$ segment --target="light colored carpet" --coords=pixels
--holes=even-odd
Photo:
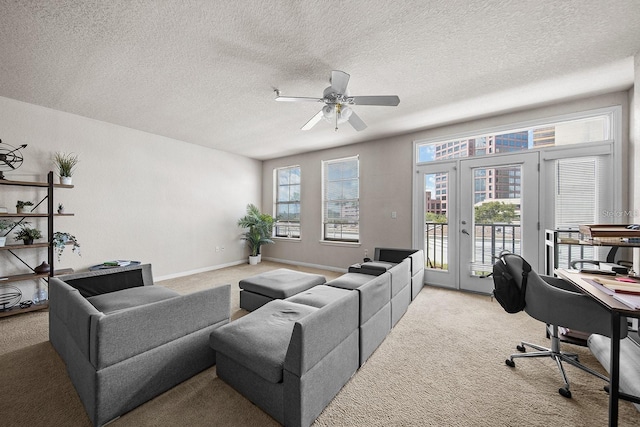
[[[601,426],[607,423],[607,395],[602,391],[603,381],[572,367],[567,368],[574,398],[566,400],[556,392],[563,383],[552,359],[518,360],[515,370],[506,366],[503,361],[522,339],[545,345],[544,326],[523,313],[509,315],[487,296],[426,287],[412,304],[406,314],[364,366],[356,373],[315,422],[315,427],[342,426],[546,426],[553,425],[582,426]],[[0,319],[0,412],[3,426],[90,426],[89,421],[61,361],[47,340],[47,312],[36,312]],[[278,426],[275,421],[216,377],[214,366],[116,420],[111,426]],[[274,268],[284,267],[325,274],[329,280],[340,273],[264,262],[258,266],[242,265],[160,283],[184,293],[209,286],[232,283],[232,310],[234,319],[247,313],[238,309],[237,282],[244,277]],[[640,426],[640,413],[628,402],[620,402],[620,426]],[[586,348],[567,345],[567,349],[578,353],[582,362],[604,372]]]

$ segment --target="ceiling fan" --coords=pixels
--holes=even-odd
[[[335,131],[339,130],[337,125],[348,121],[353,126],[356,131],[363,131],[367,126],[357,114],[351,109],[350,105],[367,105],[390,106],[397,106],[400,101],[398,96],[350,96],[347,91],[347,85],[349,81],[350,75],[342,71],[334,70],[331,72],[330,83],[331,85],[324,90],[322,98],[281,96],[279,89],[274,89],[276,96],[275,100],[282,102],[324,102],[325,106],[300,129],[305,130],[309,130],[322,119],[335,123]]]

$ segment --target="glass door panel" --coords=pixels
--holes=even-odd
[[[493,288],[493,281],[486,277],[491,271],[496,258],[504,251],[520,254],[528,258],[532,265],[536,265],[538,249],[538,161],[538,153],[522,153],[522,154],[461,161],[460,258],[460,288],[489,294]]]
[[[416,193],[416,200],[422,200],[415,213],[415,222],[414,230],[418,230],[414,238],[414,247],[423,248],[425,254],[426,282],[433,285],[457,288],[457,253],[456,249],[457,241],[457,222],[448,219],[455,216],[456,208],[457,177],[454,163],[420,167],[417,172],[415,185]]]

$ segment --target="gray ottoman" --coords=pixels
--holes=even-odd
[[[275,299],[285,299],[318,285],[322,285],[326,282],[326,278],[321,275],[295,271],[283,268],[274,270],[244,279],[239,282],[240,292],[240,307],[249,311],[252,311]]]

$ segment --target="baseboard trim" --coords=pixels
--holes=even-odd
[[[244,264],[248,262],[244,259],[228,263],[197,269],[163,276],[158,277],[154,279],[154,282],[158,282],[171,279],[192,275],[220,269],[224,268]]]

